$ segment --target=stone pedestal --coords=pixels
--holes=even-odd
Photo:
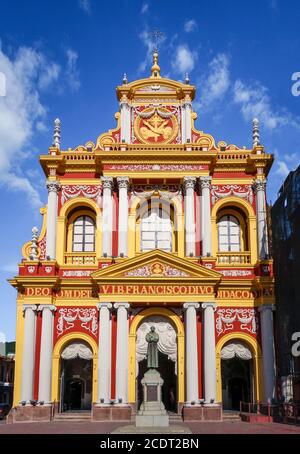
[[[52,404],[47,405],[37,405],[35,406],[31,405],[21,406],[23,405],[17,406],[12,408],[8,416],[6,422],[9,423],[39,422],[49,422],[53,419],[54,409]]]
[[[160,375],[158,371],[154,369],[149,369],[145,374],[141,382],[143,387],[143,393],[144,397],[143,402],[138,413],[136,417],[136,427],[150,427],[169,426],[169,416],[168,416],[163,403],[161,400],[161,388],[163,384],[163,380]]]
[[[105,422],[110,421],[131,421],[131,414],[132,410],[130,405],[104,405],[94,404],[92,411],[92,421],[103,421]]]
[[[203,405],[185,405],[183,408],[183,419],[186,423],[186,421],[222,421],[222,408],[220,404],[205,404]]]

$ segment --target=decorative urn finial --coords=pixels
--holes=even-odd
[[[252,134],[253,140],[253,149],[256,145],[257,147],[260,143],[259,122],[260,121],[256,118],[254,118],[253,121],[253,136]]]
[[[53,140],[53,144],[56,148],[60,149],[61,131],[61,122],[59,118],[56,118],[54,122],[54,131]]]

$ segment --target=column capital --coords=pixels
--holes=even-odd
[[[213,308],[214,312],[216,310],[217,306],[215,302],[204,302],[201,304],[201,308],[204,309],[209,308],[209,307]]]
[[[117,309],[121,307],[124,307],[127,311],[130,307],[130,304],[126,302],[121,302],[117,303],[113,303],[115,304],[113,305],[115,309]]]
[[[199,309],[200,305],[199,303],[195,302],[187,302],[183,304],[183,308],[186,310],[191,307],[197,309]]]
[[[260,306],[258,309],[259,312],[266,312],[267,310],[272,311],[272,312],[276,310],[276,308],[274,304],[267,304]]]
[[[267,184],[265,180],[257,179],[256,179],[253,186],[255,191],[265,191],[266,189],[266,184]]]
[[[117,177],[117,179],[118,189],[119,189],[123,188],[128,189],[129,185],[129,177],[125,177],[121,176],[122,177]]]
[[[102,176],[101,178],[102,186],[104,189],[111,189],[112,191],[113,187],[113,177],[106,176]]]
[[[54,180],[48,180],[46,182],[46,186],[49,194],[51,192],[57,193],[60,190],[61,186],[59,182],[60,181]]]
[[[44,309],[48,309],[52,312],[55,312],[57,308],[56,307],[56,306],[48,304],[49,305],[45,304],[42,304],[38,306],[37,311],[43,311]]]
[[[194,189],[196,182],[196,177],[189,176],[185,176],[183,179],[183,181],[185,189],[189,189],[190,188]]]
[[[111,310],[113,306],[112,303],[102,302],[103,303],[99,303],[98,302],[97,307],[100,312],[101,308],[105,308],[109,310]]]
[[[211,176],[203,176],[199,178],[199,185],[201,189],[207,188],[210,189],[211,182],[212,178]]]
[[[23,304],[22,309],[25,314],[26,309],[30,309],[34,311],[38,310],[37,309],[37,305],[27,304]]]

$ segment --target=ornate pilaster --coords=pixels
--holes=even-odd
[[[58,192],[60,189],[60,183],[56,180],[47,180],[46,185],[48,192],[48,198],[47,221],[47,231],[46,254],[46,258],[50,258],[53,261],[56,257],[56,236],[57,222],[58,200]]]
[[[128,250],[128,197],[129,177],[117,177],[117,181],[119,192],[119,214],[118,219],[119,217],[118,234],[118,256],[127,256]]]
[[[192,103],[189,101],[185,101],[185,103],[183,104],[185,116],[185,142],[190,144],[191,140],[192,124],[191,120],[192,110]]]
[[[184,199],[185,209],[185,236],[186,252],[186,256],[195,256],[195,220],[194,197],[194,190],[196,182],[196,177],[184,177],[184,181],[185,195]]]
[[[117,339],[116,362],[116,395],[117,403],[122,404],[128,404],[128,328],[129,330],[128,321],[128,310],[131,306],[127,303],[122,303],[115,303],[113,308],[117,309]]]
[[[130,143],[130,107],[127,101],[128,100],[122,100],[120,103],[120,113],[121,133],[121,142]]]
[[[276,378],[275,361],[274,335],[273,316],[273,312],[275,309],[275,305],[264,305],[259,308],[261,323],[262,348],[263,358],[263,369],[264,391],[264,402],[271,401],[275,396],[275,382]]]
[[[25,401],[28,405],[30,402],[33,398],[34,366],[35,350],[36,317],[36,313],[37,305],[23,305],[24,321],[23,351],[22,367],[21,380],[21,402]]]
[[[257,179],[255,182],[254,187],[256,194],[256,208],[257,230],[258,254],[260,260],[263,260],[267,258],[269,253],[268,246],[268,235],[267,224],[266,201],[266,181]]]
[[[102,252],[103,256],[112,256],[112,239],[113,217],[113,201],[112,197],[113,183],[113,177],[101,177],[102,184],[103,190],[103,206],[102,229]]]
[[[192,402],[197,403],[199,398],[198,393],[198,361],[197,338],[197,327],[196,310],[201,306],[197,303],[184,303],[183,307],[186,311],[185,320],[185,328],[186,350],[186,403],[189,404]]]
[[[110,403],[110,397],[111,363],[111,324],[110,311],[112,308],[112,303],[99,303],[97,306],[100,312],[99,335],[98,360],[98,398],[97,403],[101,405]]]
[[[39,402],[44,402],[44,404],[49,404],[51,401],[51,390],[52,368],[52,361],[53,339],[53,315],[56,310],[56,307],[52,305],[41,305],[38,307],[38,311],[42,311],[42,322],[41,343],[40,358],[39,379],[39,383],[38,398]]]
[[[212,403],[216,403],[216,362],[215,339],[215,320],[214,313],[216,309],[216,304],[212,302],[208,302],[206,303],[202,303],[202,308],[204,311],[204,391],[205,401],[207,404]]]
[[[201,205],[200,210],[201,208],[201,217],[200,221],[201,227],[202,249],[202,256],[211,256],[211,242],[212,244],[211,235],[211,203],[210,199],[211,181],[211,176],[202,176],[199,181],[201,192],[201,196],[200,201]]]

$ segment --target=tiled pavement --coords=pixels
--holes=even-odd
[[[26,423],[10,424],[0,423],[0,435],[3,434],[109,434],[118,427],[125,424],[118,423],[76,422],[59,422],[55,421],[50,423]],[[244,422],[206,422],[204,423],[190,423],[186,424],[194,434],[300,434],[300,426],[289,425],[274,423],[269,423],[251,424]]]

